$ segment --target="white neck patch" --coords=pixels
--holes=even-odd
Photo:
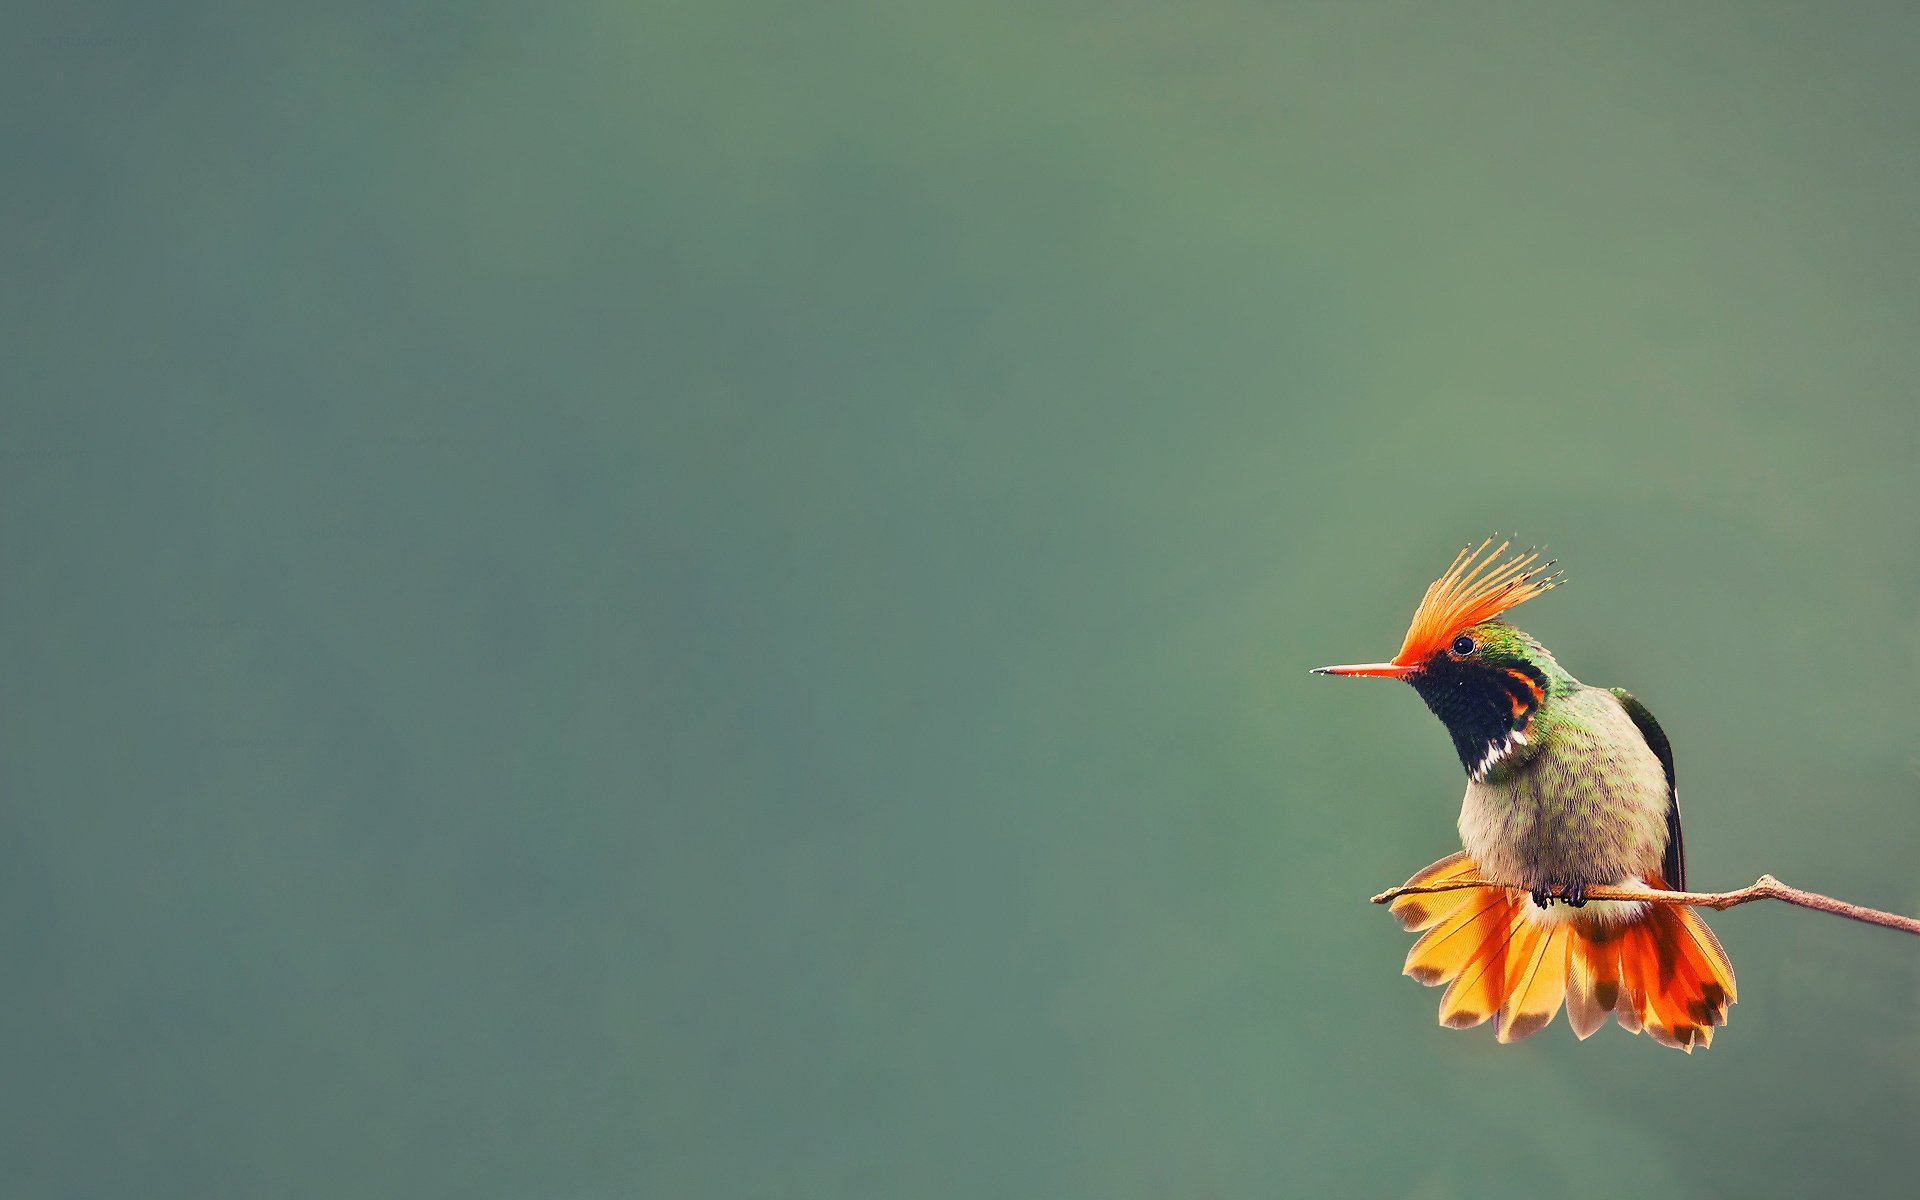
[[[1475,783],[1483,782],[1487,773],[1513,753],[1513,751],[1528,744],[1527,736],[1524,729],[1512,733],[1490,744],[1482,757],[1468,772],[1470,780]]]

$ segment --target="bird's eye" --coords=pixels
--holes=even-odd
[[[1477,648],[1476,642],[1469,636],[1462,635],[1454,639],[1450,648],[1451,653],[1456,657],[1465,657],[1474,653]]]

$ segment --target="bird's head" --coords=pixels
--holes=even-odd
[[[1558,585],[1561,579],[1550,560],[1537,566],[1538,554],[1531,550],[1501,561],[1510,544],[1488,541],[1462,550],[1446,573],[1427,588],[1398,654],[1390,662],[1322,667],[1314,673],[1402,679],[1412,685],[1448,729],[1467,774],[1476,781],[1527,745],[1534,716],[1557,684],[1572,681],[1543,646],[1499,617],[1505,611]]]

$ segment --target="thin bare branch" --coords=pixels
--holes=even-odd
[[[1702,906],[1722,910],[1761,899],[1771,899],[1920,936],[1920,919],[1860,906],[1786,885],[1769,874],[1763,874],[1754,884],[1738,890],[1715,893],[1637,890],[1613,887],[1588,887],[1585,892],[1588,900],[1619,900]],[[1393,888],[1372,897],[1374,904],[1386,904],[1404,895],[1483,887],[1508,887],[1515,891],[1527,889],[1481,880],[1454,880],[1425,885],[1409,885]]]

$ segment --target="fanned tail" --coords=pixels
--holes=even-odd
[[[1502,888],[1467,888],[1400,897],[1389,909],[1406,929],[1424,933],[1407,956],[1405,973],[1428,986],[1449,985],[1440,1005],[1441,1024],[1464,1029],[1493,1019],[1499,1042],[1517,1041],[1548,1025],[1564,1004],[1576,1036],[1585,1040],[1612,1015],[1629,1032],[1647,1031],[1657,1042],[1688,1051],[1711,1043],[1714,1028],[1725,1023],[1727,1006],[1736,1001],[1734,974],[1717,940],[1691,906],[1596,900],[1582,909],[1536,907],[1525,893]],[[1407,882],[1412,885],[1478,878],[1478,868],[1464,853],[1437,862]],[[1653,890],[1667,887],[1656,875],[1643,880]]]
[[[1641,1027],[1657,1042],[1690,1052],[1696,1046],[1710,1046],[1715,1028],[1726,1023],[1728,1006],[1737,999],[1734,973],[1725,953],[1694,907],[1668,904],[1648,904],[1636,921],[1600,926],[1581,945],[1588,962],[1612,973],[1617,983],[1611,994],[1595,996],[1596,1004],[1607,999],[1623,1027]],[[1660,876],[1649,875],[1644,882],[1654,890],[1667,890]]]

